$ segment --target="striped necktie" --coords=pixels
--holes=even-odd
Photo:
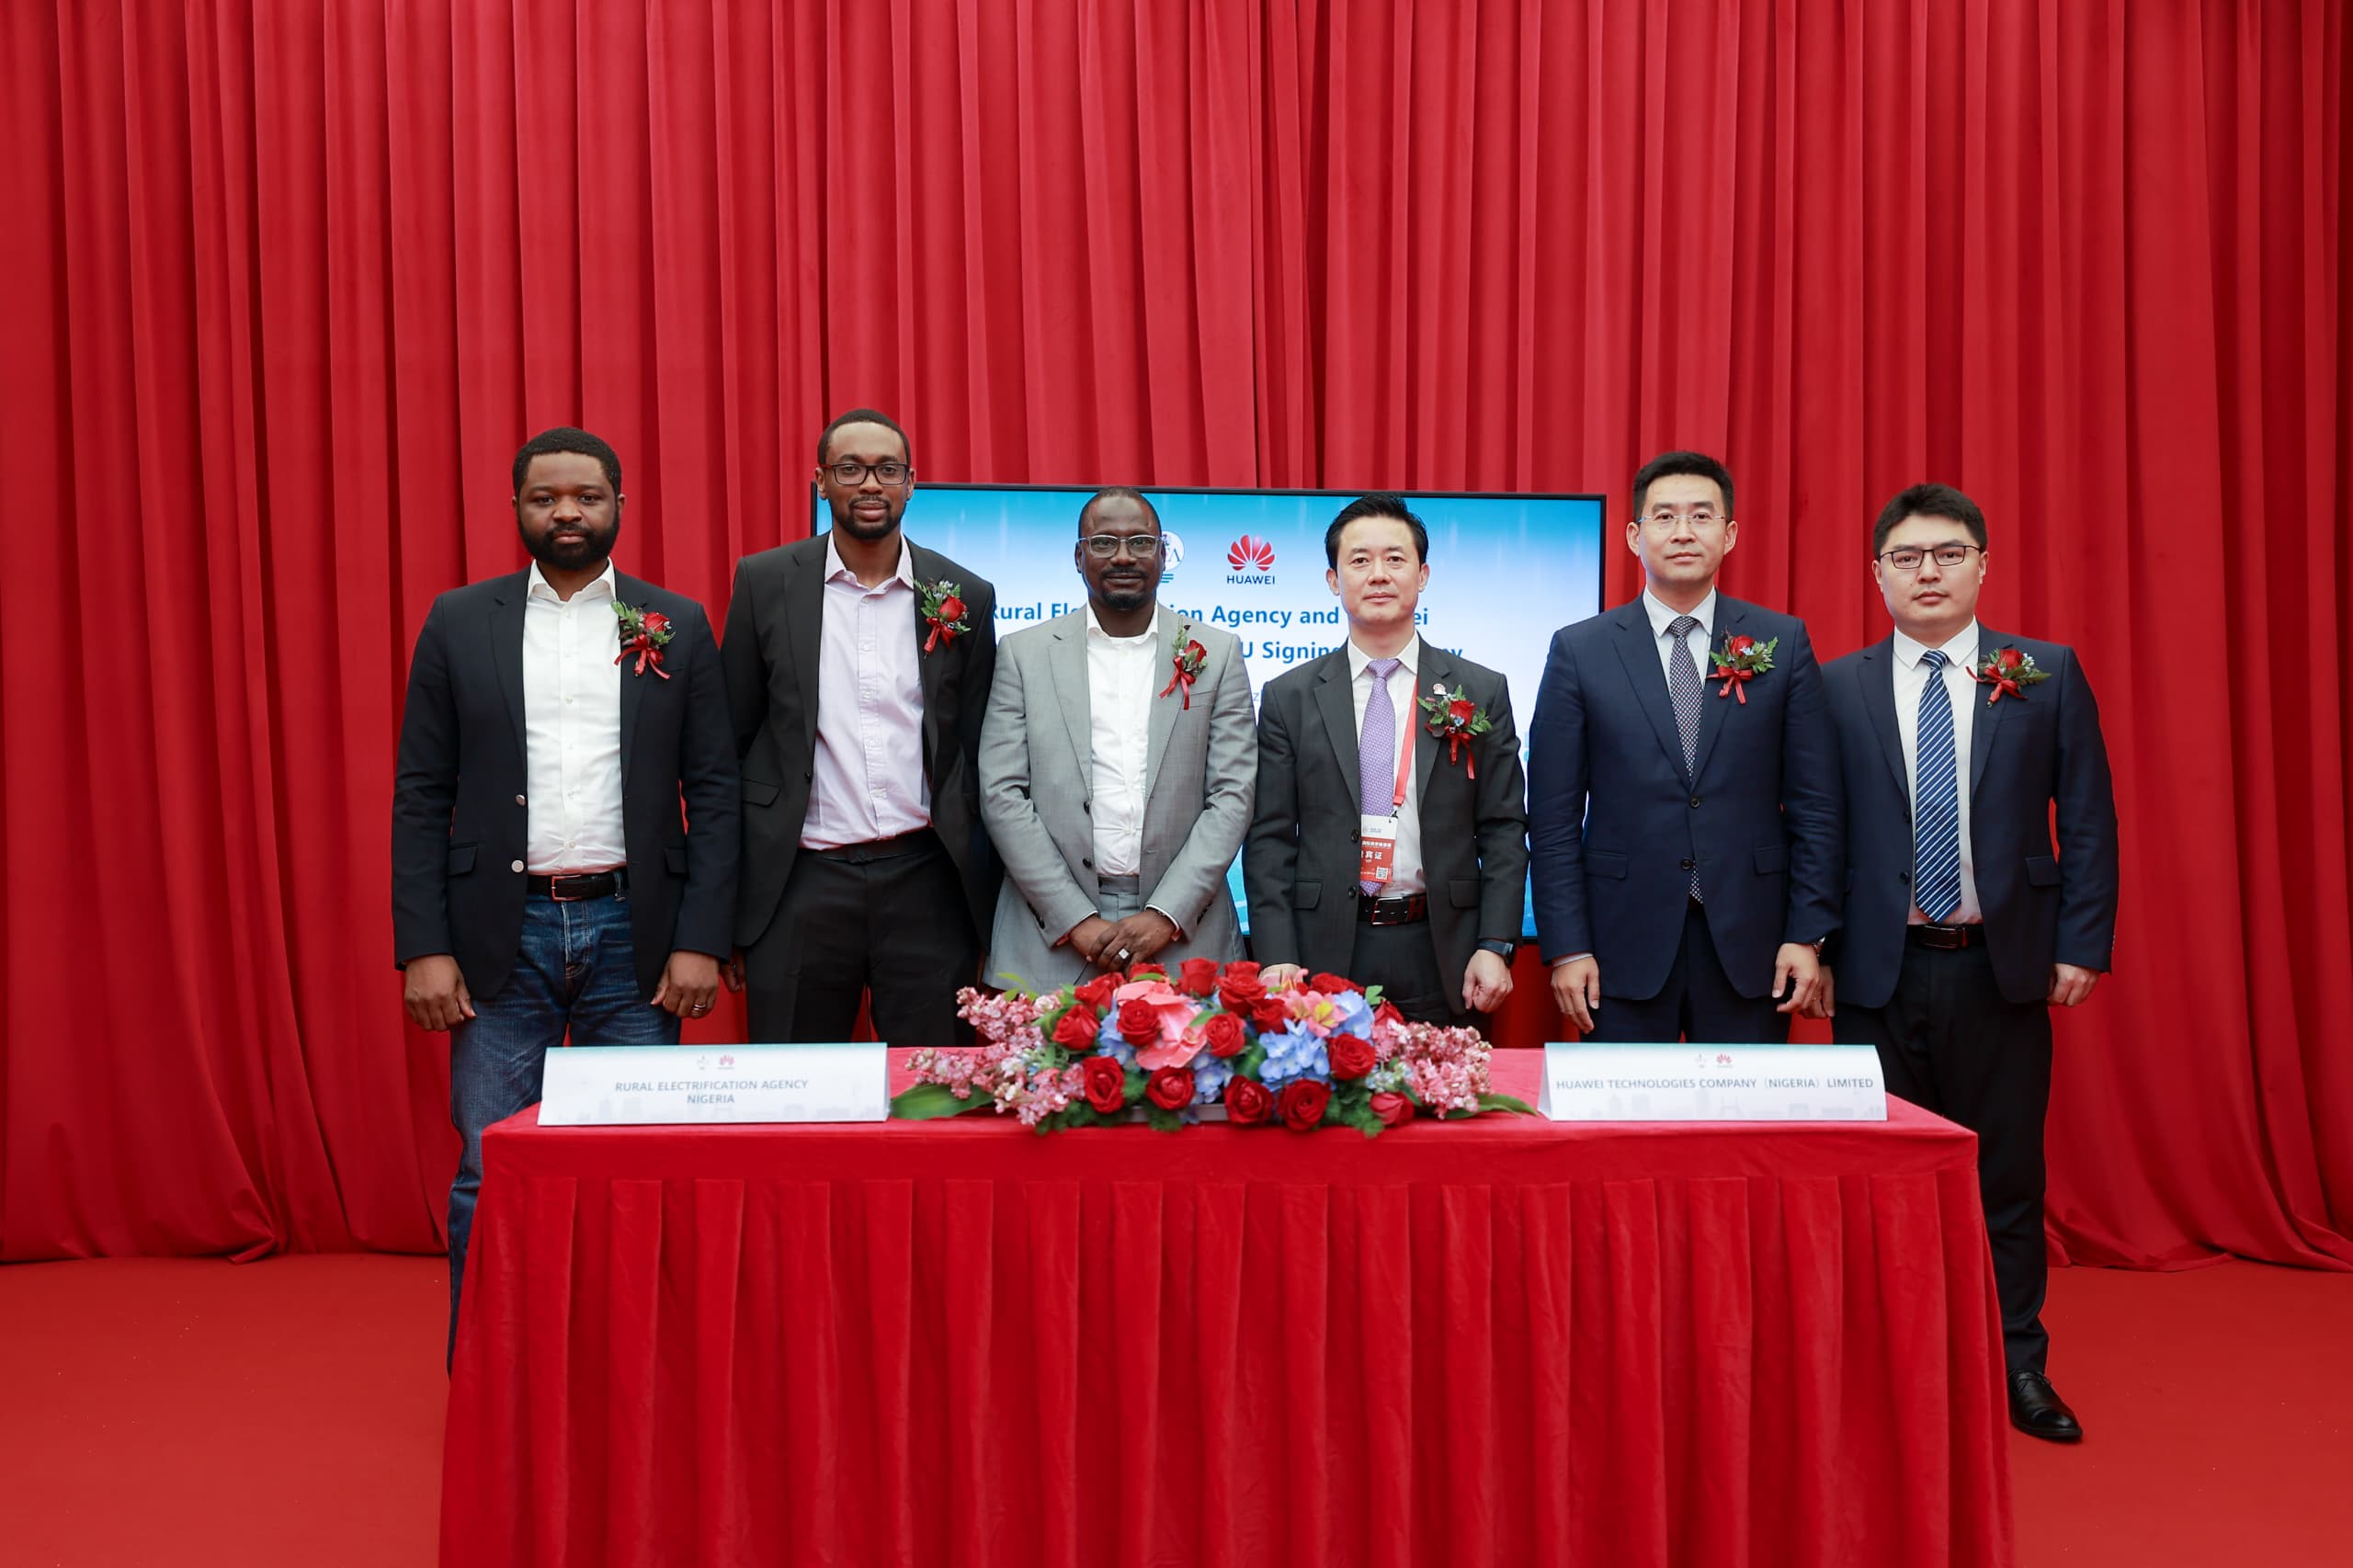
[[[1928,675],[1919,702],[1915,736],[1915,894],[1919,907],[1931,922],[1945,923],[1958,909],[1961,900],[1961,851],[1959,833],[1959,791],[1954,716],[1943,672],[1947,660],[1942,651],[1925,652],[1921,661]]]

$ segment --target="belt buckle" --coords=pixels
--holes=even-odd
[[[1377,899],[1373,901],[1369,924],[1377,926],[1401,926],[1410,923],[1410,898],[1398,897],[1393,899]]]
[[[566,891],[566,884],[577,885],[593,880],[589,875],[560,875],[551,877],[549,883],[550,897],[554,902],[585,902],[603,895],[592,892]]]

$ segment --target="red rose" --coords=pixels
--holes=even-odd
[[[960,597],[951,595],[944,599],[940,605],[938,618],[943,621],[952,622],[962,619],[966,612],[966,606]]]
[[[1120,981],[1117,975],[1107,972],[1075,987],[1074,995],[1082,1003],[1092,1008],[1103,1008],[1110,1004]]]
[[[671,626],[667,616],[657,610],[650,610],[642,615],[642,623],[644,632],[651,637],[658,637]]]
[[[1244,1026],[1240,1017],[1231,1013],[1218,1013],[1210,1017],[1202,1026],[1208,1050],[1214,1057],[1230,1058],[1243,1051],[1245,1037]]]
[[[1326,971],[1314,973],[1309,983],[1310,989],[1330,996],[1348,992],[1362,992],[1363,987],[1342,976]]]
[[[1168,1066],[1153,1073],[1147,1083],[1145,1096],[1154,1105],[1165,1110],[1175,1111],[1191,1103],[1195,1095],[1195,1082],[1190,1070]]]
[[[1197,664],[1206,660],[1206,647],[1197,640],[1192,640],[1188,642],[1185,653],[1185,659],[1188,664]]]
[[[1254,1005],[1266,995],[1258,963],[1244,960],[1227,965],[1219,979],[1217,992],[1220,1004],[1230,1013],[1241,1014],[1248,1012]]]
[[[1392,1092],[1384,1092],[1372,1095],[1370,1101],[1370,1108],[1386,1128],[1395,1128],[1413,1119],[1415,1112],[1414,1103],[1405,1094]]]
[[[1321,1121],[1331,1096],[1329,1086],[1313,1080],[1302,1078],[1294,1080],[1286,1085],[1278,1100],[1278,1110],[1283,1125],[1292,1131],[1303,1132],[1313,1130]]]
[[[1754,637],[1735,633],[1728,638],[1726,653],[1730,655],[1735,657],[1748,652],[1755,644]]]
[[[1451,721],[1467,725],[1472,721],[1475,713],[1475,704],[1466,698],[1450,701],[1449,705],[1449,716]]]
[[[1118,1026],[1121,1037],[1131,1045],[1144,1045],[1157,1040],[1159,1033],[1157,1012],[1148,1001],[1141,997],[1132,997],[1120,1005],[1118,1012]]]
[[[1385,1000],[1375,1008],[1374,1017],[1376,1023],[1384,1022],[1399,1026],[1404,1025],[1406,1021],[1402,1014],[1391,1002]]]
[[[1207,998],[1217,986],[1218,967],[1212,960],[1196,958],[1184,960],[1180,968],[1179,984],[1182,990],[1194,996]]]
[[[1074,1051],[1083,1051],[1093,1048],[1100,1027],[1093,1009],[1082,1004],[1065,1010],[1056,1026],[1052,1037],[1055,1044]]]
[[[1085,1060],[1083,1085],[1086,1100],[1095,1110],[1105,1116],[1116,1114],[1125,1107],[1126,1073],[1117,1059],[1106,1056],[1093,1056]]]
[[[1230,1126],[1252,1126],[1263,1124],[1268,1119],[1274,1106],[1274,1097],[1257,1080],[1237,1076],[1228,1083],[1222,1094]]]
[[[2015,647],[2002,649],[1995,656],[1995,663],[1998,669],[2005,673],[2012,672],[2020,667],[2023,662],[2023,654]]]
[[[1276,996],[1267,996],[1255,1003],[1251,1009],[1252,1023],[1262,1032],[1271,1032],[1282,1029],[1288,1022],[1288,1013],[1282,998]]]
[[[1358,1036],[1344,1033],[1332,1036],[1326,1042],[1331,1072],[1336,1079],[1351,1081],[1362,1078],[1371,1071],[1378,1059],[1370,1043]]]

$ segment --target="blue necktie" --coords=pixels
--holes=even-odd
[[[1387,682],[1403,663],[1399,658],[1370,660],[1367,667],[1371,682],[1359,735],[1360,810],[1365,815],[1388,816],[1393,808],[1396,760],[1396,715]],[[1377,895],[1385,884],[1363,881],[1359,891]]]
[[[1677,617],[1668,629],[1676,642],[1670,660],[1670,694],[1688,777],[1696,783],[1696,760],[1700,721],[1702,682],[1688,637],[1701,625],[1697,618],[1688,615]],[[1689,879],[1688,896],[1695,901],[1701,898],[1695,857]]]
[[[1950,697],[1942,676],[1946,654],[1933,650],[1923,654],[1921,663],[1929,674],[1920,698],[1915,735],[1915,893],[1919,908],[1932,922],[1946,923],[1958,909],[1961,900],[1961,850],[1959,834],[1959,795],[1955,727]]]

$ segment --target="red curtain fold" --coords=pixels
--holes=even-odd
[[[614,439],[627,464],[623,564],[722,609],[733,560],[803,531],[810,439],[831,411],[862,402],[894,410],[936,480],[1603,490],[1621,510],[1633,467],[1668,444],[1724,453],[1745,526],[1726,587],[1805,614],[1826,655],[1883,633],[1863,540],[1879,501],[1921,477],[1968,488],[1995,528],[1985,621],[2083,648],[2118,767],[2127,890],[2114,978],[2061,1026],[2052,1127],[2053,1240],[2079,1260],[2176,1267],[2227,1252],[2300,1264],[2353,1265],[2353,1070],[2343,611],[2353,573],[2336,522],[2353,447],[2344,301],[2343,8],[2332,0],[2184,4],[1199,0],[1184,6],[1108,0],[415,0],[59,4],[0,7],[0,315],[14,587],[0,674],[6,1037],[0,1062],[0,1257],[435,1245],[448,1170],[445,1042],[404,1031],[388,960],[387,796],[406,654],[434,592],[521,562],[506,502],[512,449],[540,426],[581,422]],[[1527,974],[1503,1035],[1540,1040],[1553,1026]]]

